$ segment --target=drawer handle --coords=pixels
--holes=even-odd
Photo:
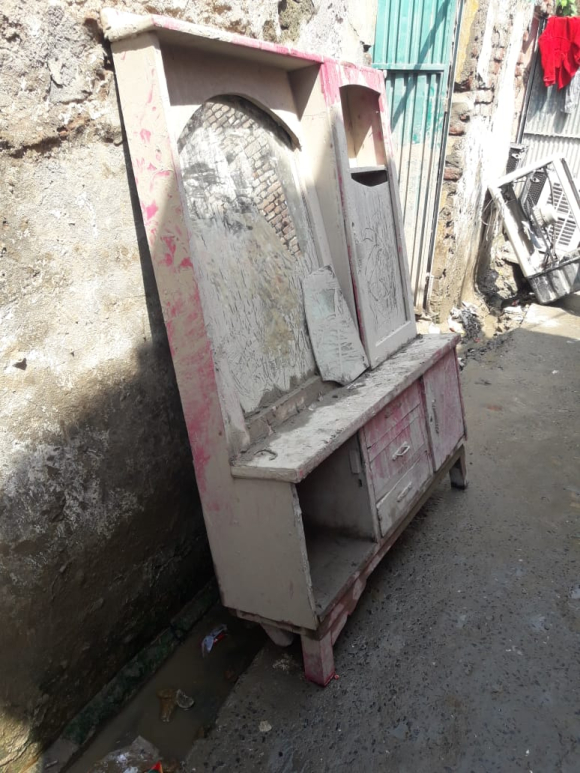
[[[397,451],[393,454],[392,459],[395,460],[398,458],[402,457],[408,453],[411,448],[412,447],[408,444],[410,443],[405,442],[398,451]]]
[[[413,483],[411,482],[403,489],[397,497],[397,502],[399,502],[403,500],[413,487]]]

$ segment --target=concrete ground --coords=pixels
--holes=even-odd
[[[460,493],[443,484],[372,577],[357,609],[335,645],[338,678],[323,690],[303,680],[299,648],[283,651],[268,643],[230,694],[210,735],[195,742],[186,766],[187,771],[302,773],[351,771],[407,773],[517,773],[579,773],[580,764],[580,315],[558,309],[532,306],[522,326],[468,358],[463,380],[469,435],[470,489]]]

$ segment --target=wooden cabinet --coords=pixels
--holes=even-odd
[[[295,486],[300,523],[303,527],[307,581],[312,590],[312,603],[317,622],[311,632],[301,631],[307,675],[315,681],[328,680],[333,672],[331,646],[356,603],[370,573],[446,472],[454,485],[465,488],[464,429],[455,350],[456,336],[432,336],[419,338],[355,381],[351,388],[336,388],[317,400],[316,408],[293,416],[237,458],[232,467],[233,476],[246,479],[284,480]],[[433,400],[446,417],[445,423],[432,428]],[[283,628],[297,630],[285,620]]]
[[[444,475],[450,473],[453,485],[465,486],[464,429],[454,336],[416,336],[397,184],[381,73],[170,19],[106,10],[102,25],[111,44],[129,149],[192,452],[207,531],[223,604],[237,615],[258,621],[279,642],[293,634],[301,635],[307,678],[323,685],[334,674],[333,645],[363,591],[367,578]],[[357,380],[344,386],[322,381],[306,313],[303,287],[318,272],[335,274],[339,286],[323,301],[345,298],[355,341],[363,343],[370,366]]]

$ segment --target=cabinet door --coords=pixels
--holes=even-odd
[[[389,128],[386,121],[383,92],[363,86],[345,83],[340,88],[340,107],[334,116],[334,140],[351,272],[361,336],[372,368],[416,336],[416,329],[403,231],[402,216],[398,195],[397,178],[389,137]]]
[[[451,351],[424,375],[424,383],[429,430],[435,471],[439,469],[449,456],[465,433],[457,363],[455,351]]]
[[[399,478],[388,493],[377,502],[377,510],[382,536],[389,534],[410,511],[410,507],[433,473],[427,447],[423,447],[422,451],[404,475]]]
[[[347,199],[350,207],[352,248],[352,275],[363,340],[371,366],[375,366],[415,336],[416,332],[413,310],[407,288],[407,267],[397,239],[396,224],[398,213],[394,210],[386,169],[376,173],[379,177],[384,176],[384,181],[368,185],[364,180],[364,176],[351,172],[343,183],[348,189]]]

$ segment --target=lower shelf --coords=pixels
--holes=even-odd
[[[335,601],[343,592],[353,575],[376,549],[376,543],[369,538],[353,537],[327,528],[306,531],[306,543],[312,583],[314,592],[316,613],[320,618],[324,617]]]

